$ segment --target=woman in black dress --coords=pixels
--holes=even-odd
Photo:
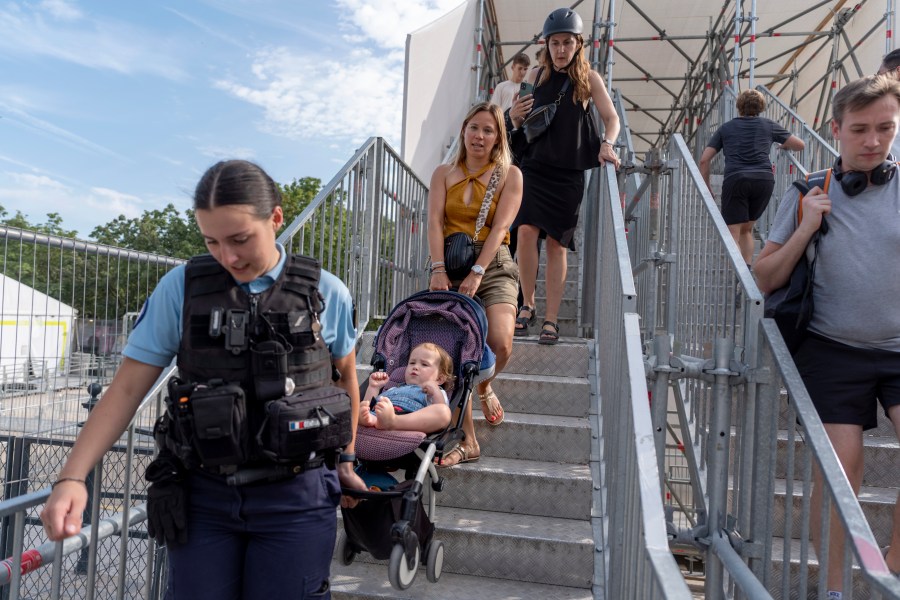
[[[575,249],[573,240],[585,183],[584,171],[609,161],[618,167],[619,163],[613,144],[619,132],[619,121],[613,103],[599,74],[592,70],[584,54],[583,26],[581,17],[571,9],[561,8],[552,12],[545,21],[543,32],[547,51],[542,54],[540,68],[529,72],[528,80],[535,85],[534,93],[515,100],[509,114],[517,136],[525,136],[520,128],[531,110],[557,101],[558,105],[553,121],[545,132],[526,146],[522,154],[521,168],[524,179],[524,194],[521,208],[513,225],[518,228],[517,256],[524,302],[516,320],[516,335],[527,335],[529,326],[536,322],[535,286],[538,264],[538,238],[547,238],[546,301],[545,319],[538,339],[541,344],[556,344],[559,339],[558,315],[567,271],[566,249]],[[606,133],[597,150],[597,135],[588,114],[590,99],[596,105]]]

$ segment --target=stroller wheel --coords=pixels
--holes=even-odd
[[[416,576],[419,562],[419,557],[420,551],[417,543],[415,547],[415,554],[412,568],[409,568],[409,564],[406,558],[403,544],[398,543],[394,545],[389,562],[389,579],[392,586],[400,591],[409,588]]]
[[[348,566],[353,563],[358,553],[352,548],[345,533],[343,533],[338,537],[337,548],[337,553],[340,563],[345,566]]]
[[[436,583],[442,574],[444,555],[444,547],[442,542],[437,540],[432,540],[428,545],[426,553],[426,576],[429,582]]]

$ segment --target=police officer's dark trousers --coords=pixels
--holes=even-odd
[[[270,600],[274,598],[306,599],[329,599],[330,595],[328,578],[336,533],[336,508],[340,499],[340,487],[336,471],[321,467],[280,482],[251,484],[237,487],[228,486],[222,477],[196,472],[190,477],[190,501],[188,543],[169,547],[169,577],[168,600]]]

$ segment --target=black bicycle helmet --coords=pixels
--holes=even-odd
[[[581,35],[583,31],[583,23],[582,19],[578,13],[568,8],[560,8],[553,11],[547,18],[544,23],[542,36],[546,40],[552,35],[558,33],[569,33],[577,35]]]

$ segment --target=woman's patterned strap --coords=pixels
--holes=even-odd
[[[481,208],[476,220],[475,232],[473,239],[473,243],[477,242],[481,230],[484,226],[500,177],[500,167],[495,167],[486,189],[484,199],[482,203]]]

